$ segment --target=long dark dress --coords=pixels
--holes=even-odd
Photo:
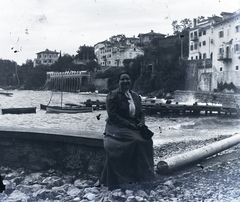
[[[129,127],[129,123],[134,123],[136,124],[141,122],[144,123],[144,117],[142,112],[141,103],[141,98],[134,91],[130,91],[136,108],[135,117],[130,119],[129,114],[129,104],[127,98],[120,88],[109,93],[107,97],[107,106],[108,118],[105,131],[104,143],[104,147],[106,152],[106,160],[104,168],[102,174],[101,179],[101,183],[104,184],[110,188],[115,187],[120,187],[130,183],[141,182],[151,180],[154,178],[153,163],[153,144],[152,140],[146,140],[141,137],[139,130],[134,130]]]

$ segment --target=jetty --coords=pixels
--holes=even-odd
[[[164,116],[174,115],[181,116],[198,116],[202,115],[209,116],[223,116],[240,117],[240,110],[238,106],[234,107],[228,106],[224,106],[208,104],[201,104],[201,105],[196,102],[191,105],[192,104],[181,104],[177,103],[173,104],[169,103],[156,103],[152,102],[150,103],[144,102],[142,103],[143,107],[143,111],[147,114],[156,114]]]

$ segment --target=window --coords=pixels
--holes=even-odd
[[[220,71],[223,71],[223,69],[224,68],[220,67]]]
[[[203,33],[203,35],[206,35],[206,30],[204,30]]]
[[[202,55],[203,54],[199,53],[199,59],[202,59]]]
[[[235,69],[237,72],[239,70],[239,66],[236,66]]]
[[[236,44],[235,43],[234,48],[235,53],[236,51],[240,51],[240,44]]]
[[[201,46],[201,42],[199,42],[199,48]]]
[[[193,38],[193,32],[190,33],[190,38]]]
[[[193,49],[193,45],[191,45],[190,48],[191,52]]]
[[[219,33],[219,38],[223,38],[224,37],[224,33],[225,32],[221,31]]]
[[[230,29],[228,28],[227,28],[227,35],[228,37],[230,33]]]
[[[191,60],[193,60],[193,57],[191,57]]]
[[[198,46],[198,44],[196,42],[194,45],[194,49],[197,50]]]
[[[240,32],[240,25],[237,25],[235,28],[235,32],[238,33],[236,32]]]
[[[223,54],[224,51],[222,47],[220,48],[219,49],[219,54]]]
[[[204,47],[206,45],[206,41],[205,41],[202,42]]]
[[[206,53],[203,53],[203,59],[206,59]]]
[[[199,35],[199,37],[202,36],[202,32],[200,30]]]
[[[196,56],[196,59],[198,59],[198,56]]]

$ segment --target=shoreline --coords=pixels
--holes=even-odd
[[[53,169],[39,172],[33,172],[23,168],[13,169],[9,167],[0,167],[0,172],[3,177],[3,181],[6,185],[6,189],[0,196],[0,200],[21,200],[25,199],[31,201],[37,200],[52,201],[79,201],[83,202],[92,201],[128,201],[133,200],[154,202],[155,201],[236,201],[240,199],[240,181],[239,183],[240,171],[239,169],[240,165],[239,159],[240,149],[240,145],[236,145],[230,149],[224,151],[212,157],[174,172],[166,175],[156,175],[157,179],[151,183],[132,186],[125,190],[118,189],[110,191],[105,186],[96,187],[94,185],[98,179],[96,176],[88,175],[83,175],[76,171],[63,173]],[[171,149],[174,143],[167,145],[169,154],[175,152]],[[178,146],[184,150],[186,142]],[[162,148],[161,151],[166,149]],[[202,142],[204,145],[206,142]]]

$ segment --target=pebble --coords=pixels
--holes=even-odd
[[[240,174],[239,170],[240,164],[239,159],[233,159],[228,161],[228,163],[220,162],[218,164],[204,168],[204,172],[200,170],[193,172],[188,172],[181,175],[176,174],[171,176],[158,176],[161,181],[157,181],[150,186],[137,186],[125,190],[117,189],[109,192],[106,187],[102,186],[95,187],[96,177],[91,179],[83,176],[78,176],[74,174],[65,174],[52,169],[45,172],[31,172],[23,168],[15,169],[7,167],[0,167],[0,173],[3,177],[3,182],[6,186],[6,190],[0,193],[0,201],[9,202],[26,202],[30,201],[43,202],[69,202],[113,202],[117,201],[134,202],[183,201],[240,201]],[[240,153],[239,148],[235,151]]]

